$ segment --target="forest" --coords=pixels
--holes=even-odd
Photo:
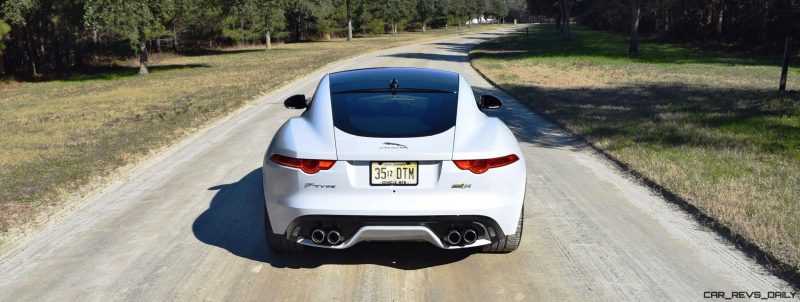
[[[783,53],[786,36],[792,36],[793,49],[797,51],[800,40],[800,1],[796,0],[527,0],[528,9],[531,14],[551,17],[566,41],[571,39],[569,27],[564,26],[562,20],[571,19],[587,27],[630,34],[631,38],[629,53],[633,55],[638,54],[638,38],[640,34],[668,42],[690,43],[708,47],[719,47],[761,55],[766,54],[774,55]]]
[[[149,51],[170,51],[185,53],[225,46],[249,44],[260,44],[269,49],[273,41],[300,41],[369,35],[393,33],[404,30],[425,31],[428,27],[473,26],[472,20],[486,21],[499,22],[509,13],[509,5],[524,11],[524,0],[511,1],[497,0],[253,0],[0,0],[0,55],[2,59],[0,74],[32,79],[49,74],[60,74],[110,62],[118,59],[140,56],[140,73],[147,73],[147,56]]]
[[[147,73],[147,54],[153,51],[167,51],[189,53],[228,46],[259,44],[270,50],[273,41],[293,42],[383,34],[396,34],[400,31],[424,31],[430,27],[442,28],[468,26],[480,26],[481,22],[542,21],[553,22],[566,41],[572,39],[567,20],[592,28],[630,34],[629,54],[638,55],[639,36],[644,35],[670,42],[687,42],[705,46],[717,46],[761,54],[781,54],[787,36],[793,36],[792,49],[798,49],[800,26],[799,0],[379,0],[116,0],[0,0],[0,78],[36,79],[46,75],[57,75],[138,56],[141,73]]]

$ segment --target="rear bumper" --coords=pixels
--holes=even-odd
[[[407,225],[415,225],[422,222],[464,221],[458,217],[481,217],[480,221],[491,225],[496,228],[498,233],[511,234],[515,232],[525,194],[513,199],[488,194],[456,192],[449,194],[409,191],[397,190],[393,193],[364,192],[360,194],[346,195],[320,192],[297,194],[281,199],[271,199],[267,196],[266,205],[272,229],[276,233],[293,233],[292,225],[297,223],[298,219],[305,217],[326,216],[332,218],[325,220],[334,224],[338,220],[355,220],[375,222],[371,225],[380,225],[379,222],[395,222]],[[401,220],[396,221],[391,219],[403,217],[427,217],[423,219]]]
[[[289,226],[297,218],[308,216],[369,217],[447,217],[470,216],[485,217],[495,222],[499,232],[512,235],[516,229],[525,196],[525,165],[521,161],[512,165],[490,171],[480,176],[462,171],[446,171],[457,169],[452,163],[441,166],[442,172],[438,174],[435,185],[406,187],[369,187],[361,188],[353,185],[352,181],[362,177],[352,177],[352,171],[347,163],[339,162],[329,171],[322,171],[313,175],[307,175],[294,169],[290,169],[266,162],[263,168],[264,193],[266,206],[273,232],[282,234],[290,232]],[[471,187],[456,187],[462,183],[471,184]]]

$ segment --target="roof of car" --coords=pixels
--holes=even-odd
[[[361,69],[338,72],[330,74],[330,88],[332,93],[361,90],[388,89],[393,80],[396,80],[400,89],[410,89],[433,90],[456,93],[458,90],[459,78],[457,73],[433,69],[388,67],[389,68],[377,68]]]

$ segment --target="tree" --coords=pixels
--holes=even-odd
[[[275,12],[280,12],[280,0],[254,0],[260,14],[264,18],[265,40],[266,45],[265,50],[268,51],[272,49],[272,30],[273,16],[277,13]]]
[[[422,31],[425,32],[427,28],[427,24],[437,13],[437,6],[435,0],[417,0],[416,11],[420,21],[422,25]]]
[[[29,24],[31,20],[36,19],[35,14],[41,7],[39,1],[33,0],[11,0],[2,3],[2,13],[3,17],[11,27],[9,31],[13,31],[22,53],[19,57],[24,63],[21,65],[27,65],[28,71],[32,77],[36,77],[38,74],[37,66],[40,59],[40,54],[38,50],[36,38]]]
[[[446,18],[446,24],[451,21],[449,20],[453,18],[458,27],[461,28],[463,21],[464,16],[468,14],[468,11],[464,0],[439,0],[440,4],[439,5],[442,16],[443,14]]]
[[[502,1],[507,5],[509,12],[505,15],[511,19],[513,23],[514,20],[529,20],[529,13],[528,2],[525,0],[506,0]]]
[[[169,28],[171,32],[173,47],[174,52],[180,51],[179,41],[178,34],[178,27],[180,23],[187,19],[187,15],[189,3],[193,1],[187,0],[175,0],[166,2],[166,9],[164,9],[164,15],[165,23]]]
[[[444,18],[444,20],[445,30],[449,30],[449,28],[450,18],[452,17],[451,0],[439,0],[436,2],[438,2],[436,6],[437,9],[436,14]]]
[[[317,34],[329,39],[334,30],[335,24],[333,17],[336,10],[332,0],[294,0],[290,1],[286,1],[284,6],[286,19],[293,33],[293,39],[297,41],[304,40],[310,35]]]
[[[463,12],[466,16],[468,19],[468,27],[472,27],[473,23],[472,20],[475,19],[476,14],[480,14],[479,13],[481,9],[479,4],[483,1],[481,0],[464,0],[464,7],[463,5],[464,10]]]
[[[528,0],[528,8],[530,13],[535,14],[551,16],[555,17],[556,21],[556,26],[561,33],[564,40],[571,40],[570,24],[570,20],[572,17],[572,9],[575,4],[582,0],[560,0],[556,1],[552,0]]]
[[[413,5],[412,2],[405,0],[383,0],[373,4],[373,8],[374,14],[390,22],[392,35],[397,35],[397,24],[406,20],[410,17]]]
[[[492,0],[487,7],[486,14],[495,17],[496,21],[499,23],[503,18],[509,14],[509,8],[508,4],[504,1],[500,0]]]
[[[162,13],[159,9],[163,8],[157,0],[140,0],[136,1],[116,0],[86,0],[85,5],[85,18],[87,23],[92,27],[98,30],[110,32],[119,35],[125,39],[131,41],[138,51],[139,59],[139,74],[149,74],[148,66],[147,32],[157,25]]]

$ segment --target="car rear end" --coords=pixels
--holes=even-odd
[[[381,69],[353,71],[330,75],[322,80],[309,109],[300,116],[292,119],[279,130],[266,155],[263,168],[265,196],[270,229],[292,243],[327,248],[346,248],[362,241],[426,241],[441,248],[452,249],[491,245],[518,228],[525,189],[525,163],[515,138],[499,120],[488,118],[479,111],[470,88],[459,74],[413,69]]]

